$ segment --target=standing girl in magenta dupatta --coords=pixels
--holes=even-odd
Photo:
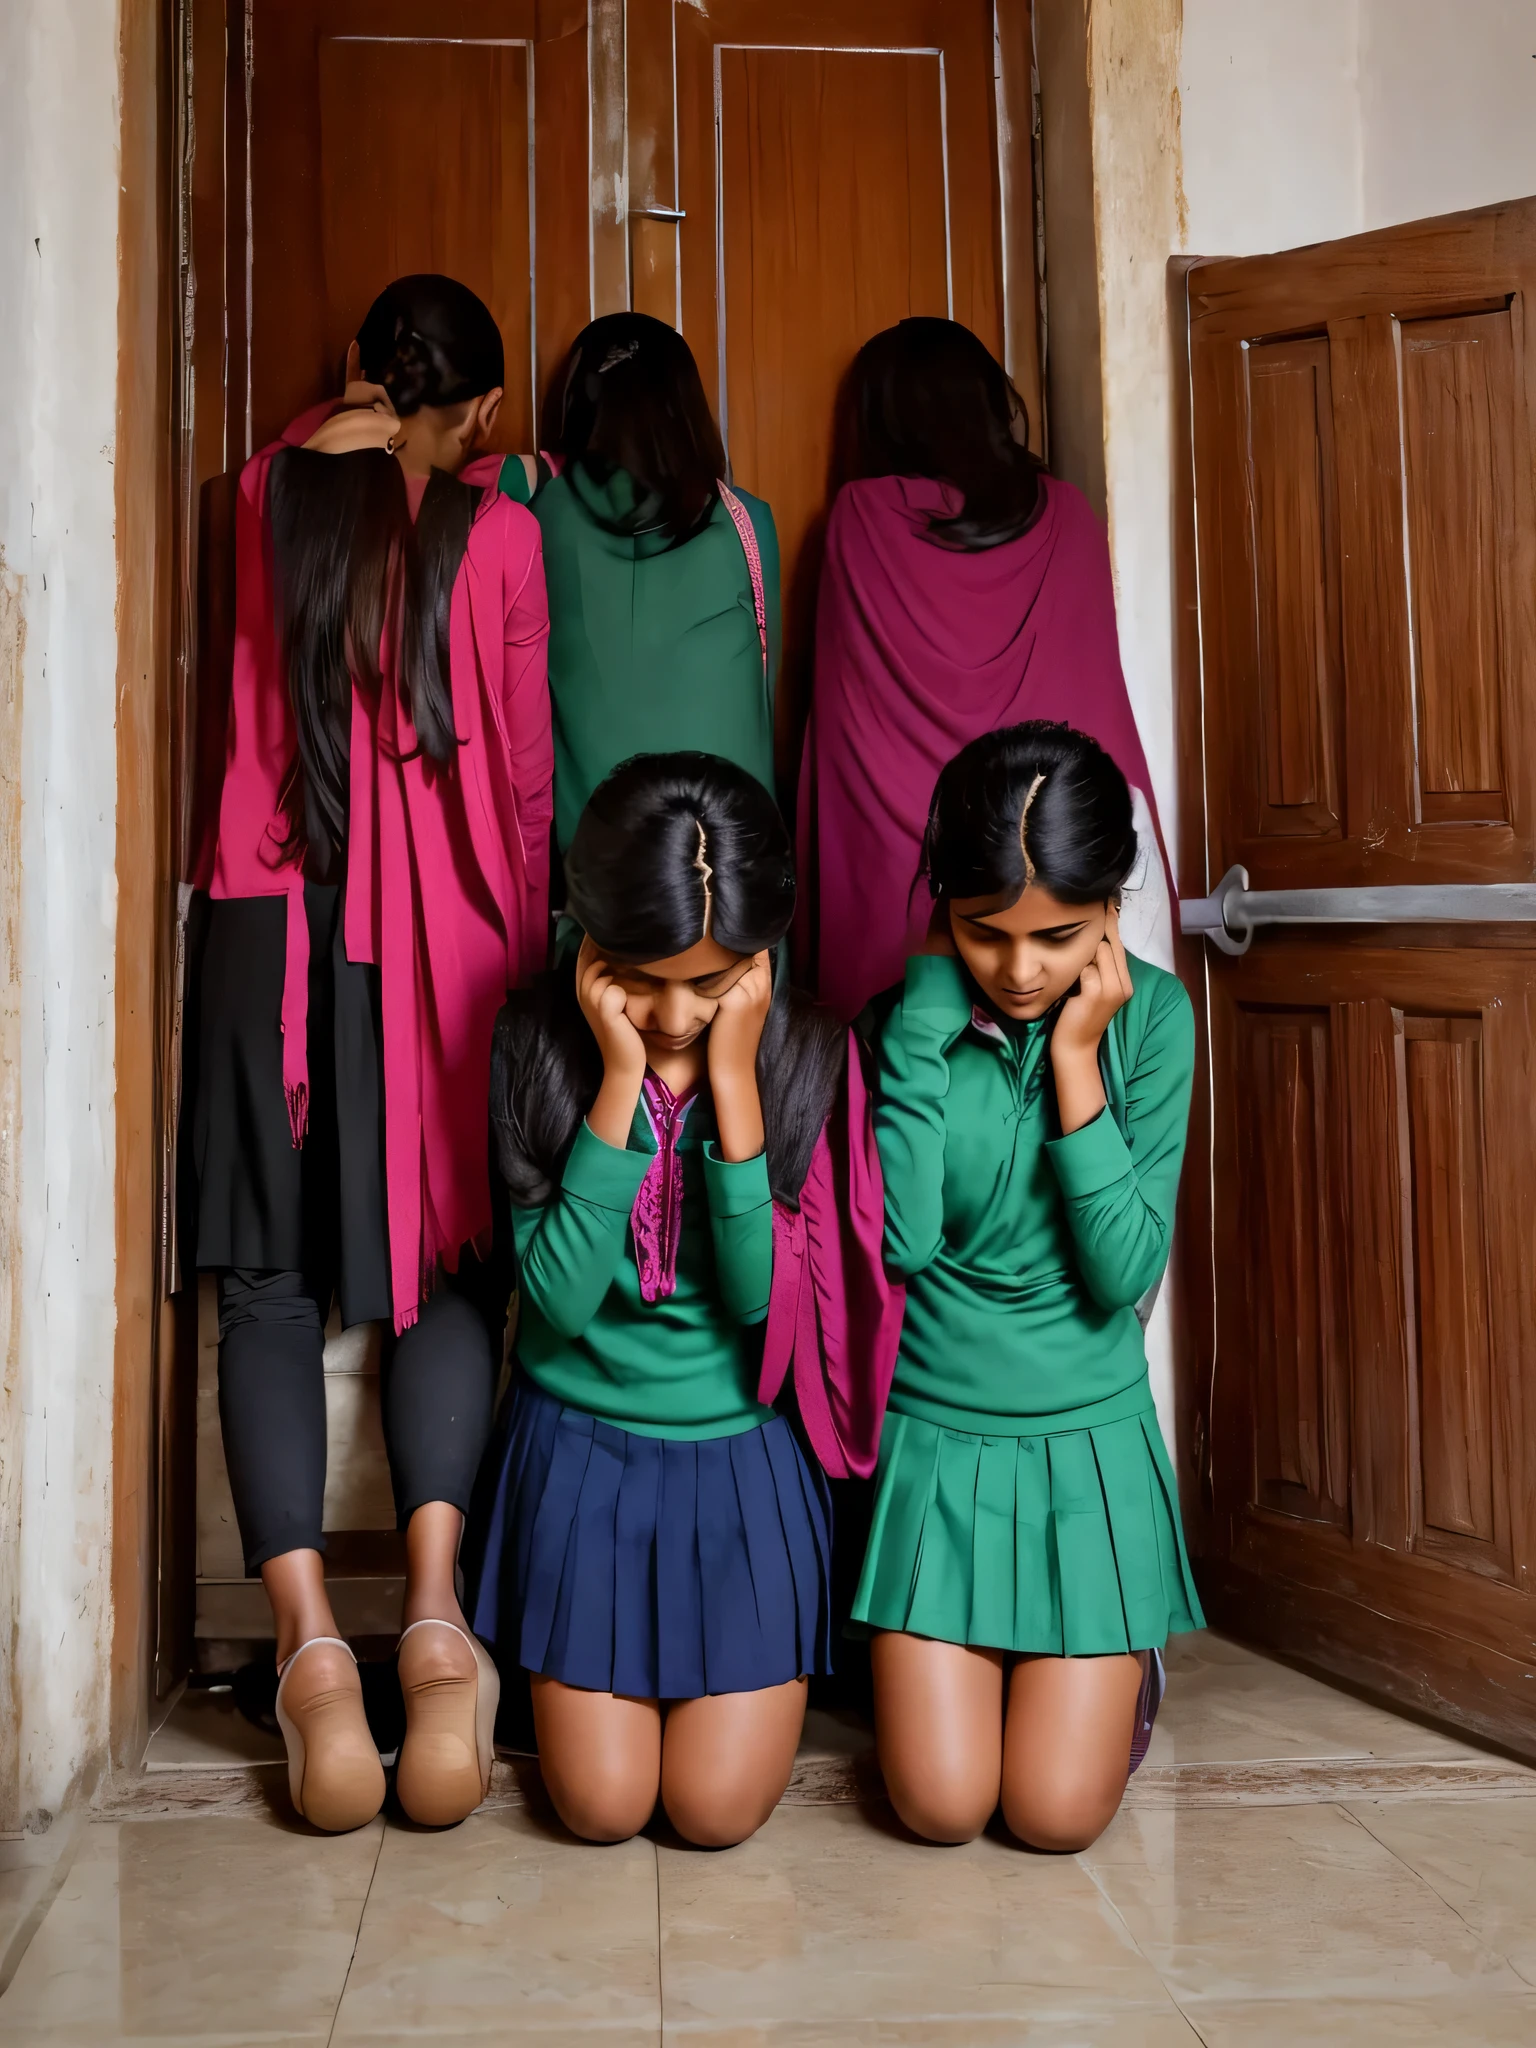
[[[701,754],[639,756],[600,785],[577,825],[566,860],[570,910],[585,932],[578,956],[507,1007],[499,1028],[491,1104],[512,1201],[520,1287],[517,1379],[475,1608],[476,1626],[531,1675],[540,1764],[555,1806],[574,1833],[605,1842],[634,1834],[661,1800],[678,1832],[701,1846],[739,1842],[761,1825],[787,1784],[804,1718],[807,1674],[827,1669],[829,1510],[824,1480],[772,1404],[792,1355],[799,1412],[820,1462],[835,1475],[871,1470],[901,1311],[879,1268],[882,1193],[847,1029],[773,976],[772,956],[790,921],[795,891],[787,831],[766,789],[731,763]]]
[[[217,828],[201,879],[213,898],[200,978],[200,1041],[194,1109],[199,1265],[219,1274],[220,1420],[248,1572],[260,1571],[273,1606],[280,1673],[277,1705],[297,1808],[323,1829],[356,1827],[378,1811],[385,1787],[350,1649],[338,1638],[321,1564],[326,1451],[322,1332],[334,1294],[344,1323],[388,1324],[382,1384],[385,1432],[409,1564],[400,1663],[407,1718],[397,1785],[408,1812],[425,1823],[456,1821],[480,1801],[487,1779],[497,1674],[464,1626],[453,1579],[464,1514],[488,1430],[496,1376],[490,1325],[450,1276],[492,1230],[486,1110],[494,1019],[509,987],[525,982],[546,958],[551,749],[544,657],[547,624],[537,525],[496,491],[499,458],[480,458],[502,396],[502,338],[483,303],[449,278],[402,278],[376,301],[358,337],[364,371],[390,394],[395,444],[333,459],[303,449],[313,413],[245,466],[237,506],[237,641]]]
[[[1161,1650],[1169,1633],[1203,1625],[1181,1533],[1176,1485],[1153,1408],[1137,1302],[1159,1281],[1168,1257],[1193,1073],[1193,1020],[1187,995],[1174,977],[1124,951],[1118,930],[1117,893],[1136,856],[1130,794],[1123,774],[1091,739],[1036,721],[975,740],[942,771],[933,800],[923,853],[933,909],[926,951],[908,960],[904,985],[881,1005],[877,1133],[885,1180],[888,1264],[907,1282],[907,1315],[881,1443],[871,1532],[852,1620],[871,1631],[879,1757],[894,1806],[913,1831],[938,1842],[970,1840],[999,1805],[1015,1836],[1042,1849],[1080,1850],[1107,1826],[1146,1747],[1163,1684]]]
[[[1016,436],[1026,425],[1021,400],[979,339],[955,322],[915,317],[877,336],[862,349],[851,374],[854,474],[832,505],[818,605],[815,677],[798,800],[801,901],[797,954],[806,983],[846,1017],[900,977],[908,950],[922,940],[928,905],[916,882],[927,806],[939,769],[971,738],[1028,717],[1062,719],[1099,740],[1137,792],[1139,851],[1126,893],[1127,930],[1140,950],[1171,967],[1171,921],[1148,772],[1120,666],[1109,558],[1102,530],[1077,490],[1047,474]]]

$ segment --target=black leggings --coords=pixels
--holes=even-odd
[[[219,1272],[219,1406],[226,1459],[248,1573],[291,1549],[323,1550],[322,1521],[327,1445],[322,1333],[328,1311],[298,1272],[231,1268]],[[400,1337],[385,1336],[381,1381],[383,1420],[399,1527],[426,1502],[444,1501],[465,1512],[491,1424],[496,1375],[490,1327],[470,1300],[446,1282],[423,1305],[417,1323]]]

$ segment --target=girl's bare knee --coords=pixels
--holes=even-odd
[[[682,1839],[699,1848],[722,1848],[736,1846],[756,1833],[772,1812],[778,1799],[742,1789],[714,1790],[692,1787],[667,1789],[662,1800],[669,1820]]]
[[[1087,1849],[1098,1839],[1117,1813],[1123,1790],[1119,1789],[1110,1794],[1102,1788],[1011,1788],[1005,1783],[1002,1798],[1003,1818],[1011,1833],[1028,1846],[1048,1853],[1075,1854]]]
[[[980,1836],[997,1805],[996,1789],[961,1780],[948,1780],[929,1775],[921,1784],[907,1783],[900,1774],[887,1772],[887,1790],[895,1811],[908,1829],[925,1840],[939,1845],[962,1845]]]
[[[656,1787],[619,1774],[595,1773],[584,1775],[579,1783],[552,1782],[546,1773],[546,1788],[562,1821],[573,1834],[593,1843],[616,1843],[630,1839],[646,1825],[656,1805]]]

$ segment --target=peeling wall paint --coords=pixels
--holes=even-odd
[[[5,1454],[0,1697],[7,1721],[0,1753],[0,1827],[42,1826],[99,1771],[107,1746],[110,1630],[108,1584],[114,1311],[114,1060],[116,571],[113,468],[117,372],[118,18],[115,0],[9,0],[0,13],[0,407],[0,547],[26,630],[9,641],[20,686],[0,681],[0,847],[7,865],[0,891],[0,1084],[19,1107],[19,1134],[0,1096],[3,1279],[13,1287],[0,1435]]]

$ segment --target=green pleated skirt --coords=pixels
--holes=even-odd
[[[1144,1388],[1078,1413],[1080,1426],[1053,1427],[1074,1417],[1049,1417],[1049,1427],[1033,1435],[971,1434],[892,1410],[886,1416],[881,1439],[871,1534],[850,1620],[857,1631],[892,1630],[977,1647],[1051,1655],[1102,1655],[1163,1646],[1169,1635],[1205,1624],[1182,1537],[1176,1484],[1149,1392]]]

